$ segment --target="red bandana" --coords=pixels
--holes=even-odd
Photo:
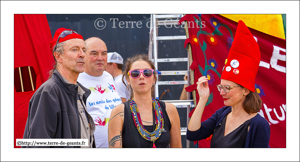
[[[63,31],[68,30],[73,31],[70,29],[62,28],[58,28],[60,29],[57,29],[53,38],[51,42],[50,43],[50,47],[53,52],[53,49],[56,44],[57,40],[59,36]],[[78,38],[79,39],[83,39],[83,37],[79,34],[73,33],[69,35],[68,35],[63,38],[60,38],[58,43],[60,43],[66,41],[70,39]]]

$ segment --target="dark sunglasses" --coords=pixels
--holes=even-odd
[[[53,52],[54,54],[55,49],[56,51],[57,45],[58,43],[60,38],[64,38],[69,35],[74,33],[79,34],[75,31],[71,30],[66,30],[64,31],[60,34],[54,47]]]
[[[130,70],[127,75],[129,75],[133,78],[137,78],[140,77],[141,73],[143,73],[144,77],[150,77],[154,74],[154,70],[152,69],[147,69],[143,70]]]

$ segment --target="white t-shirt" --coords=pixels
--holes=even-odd
[[[104,71],[102,75],[98,77],[91,76],[84,72],[80,73],[77,81],[82,84],[86,88],[91,90],[91,93],[87,99],[86,103],[87,111],[92,117],[95,123],[96,129],[94,133],[96,145],[96,147],[108,147],[108,124],[111,112],[114,107],[122,103],[120,96],[117,92],[113,78],[110,74]]]
[[[122,74],[114,78],[116,87],[118,93],[121,98],[126,98],[126,101],[130,99],[130,93],[127,88],[127,86],[126,88],[127,82],[125,78],[124,79],[125,84],[126,82],[126,86],[122,81]]]

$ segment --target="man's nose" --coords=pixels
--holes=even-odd
[[[104,60],[104,56],[101,54],[99,54],[97,58],[97,60]]]
[[[80,51],[79,56],[83,58],[87,55],[86,54],[84,50],[82,49],[80,49]]]

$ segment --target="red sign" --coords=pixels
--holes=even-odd
[[[217,89],[216,85],[220,83],[220,79],[225,61],[228,55],[235,33],[237,27],[237,23],[222,16],[205,14],[197,15],[193,14],[191,15],[186,15],[178,21],[181,22],[186,21],[186,25],[188,26],[189,37],[186,41],[185,46],[189,43],[191,46],[193,62],[189,69],[194,70],[194,80],[196,80],[200,77],[205,75],[209,80],[211,94],[210,96],[201,121],[208,119],[215,111],[224,106],[222,98]],[[282,39],[263,33],[253,29],[249,28],[251,32],[258,44],[261,52],[261,57],[260,66],[257,74],[255,87],[262,99],[263,105],[259,113],[262,116],[270,123],[271,134],[269,146],[275,148],[286,148],[286,41]],[[197,142],[198,147],[210,147],[210,138]],[[196,90],[196,85],[194,84],[186,88],[187,91],[191,91]],[[199,98],[198,93],[196,93],[196,102]]]

